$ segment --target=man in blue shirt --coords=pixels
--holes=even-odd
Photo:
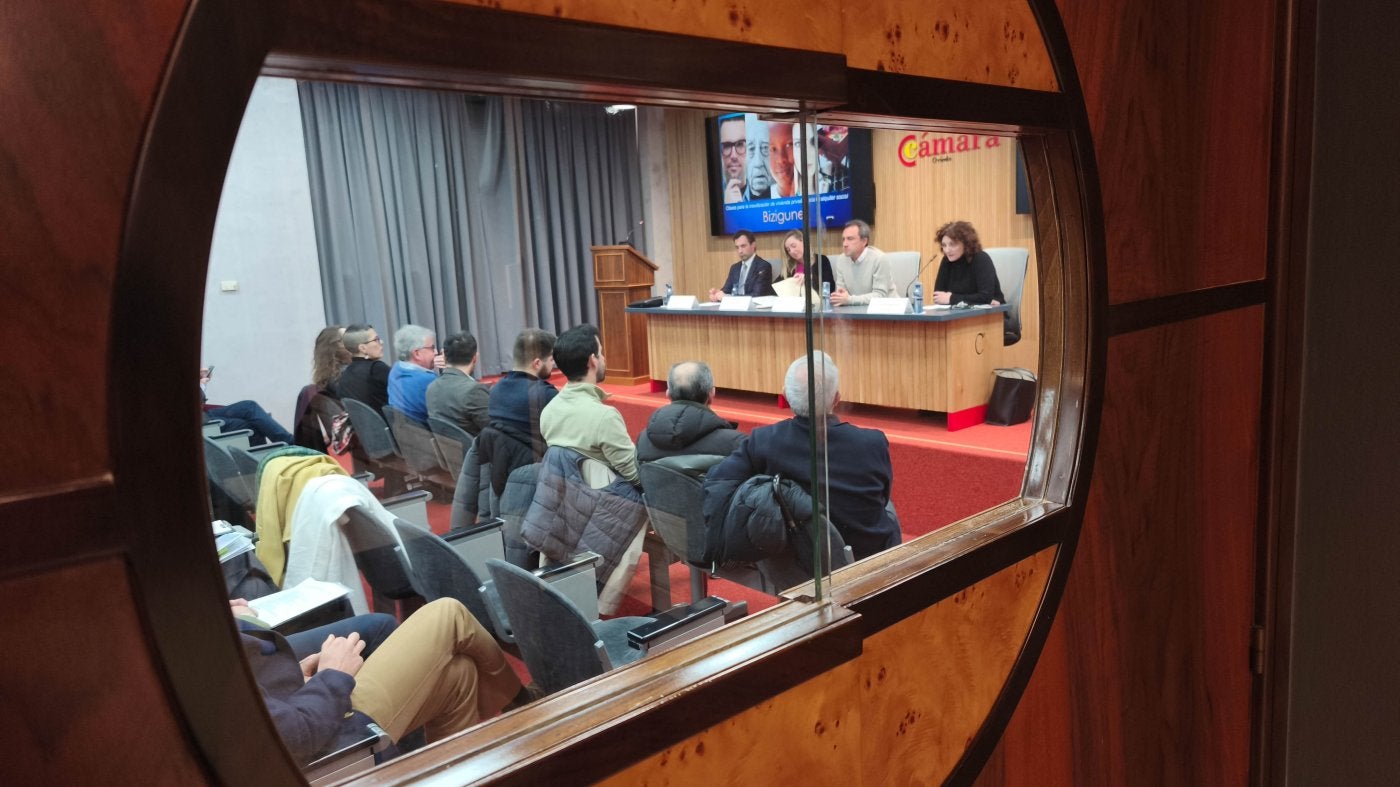
[[[437,351],[435,333],[431,330],[420,326],[409,324],[400,328],[394,335],[394,345],[398,359],[390,371],[388,385],[389,405],[426,426],[428,416],[426,400],[426,392],[429,385],[437,379],[436,370],[444,365],[444,359]]]

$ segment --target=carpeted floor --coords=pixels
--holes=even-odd
[[[893,499],[906,541],[925,534],[1013,498],[1019,492],[1031,435],[1030,423],[1009,427],[981,425],[949,433],[943,415],[843,403],[838,408],[839,417],[860,426],[880,429],[889,437],[894,475]],[[791,410],[780,409],[775,396],[721,390],[713,407],[721,416],[734,421],[745,431],[791,417]],[[603,385],[611,395],[608,401],[620,411],[634,440],[640,433],[653,411],[668,402],[664,392],[652,392],[647,384],[631,386]],[[650,588],[647,558],[643,556],[618,615],[643,615],[650,611]],[[772,606],[778,600],[761,592],[724,580],[711,578],[708,592],[731,601],[747,601],[754,612]],[[672,602],[680,604],[689,600],[689,576],[687,567],[678,563],[670,567]],[[450,528],[450,504],[430,503],[427,510],[432,529],[441,535]],[[349,469],[349,455],[337,458]]]

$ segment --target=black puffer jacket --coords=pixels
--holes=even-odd
[[[656,410],[637,441],[639,462],[646,462],[670,456],[697,454],[728,455],[747,437],[735,427],[736,423],[722,419],[705,405],[688,401],[675,401]]]

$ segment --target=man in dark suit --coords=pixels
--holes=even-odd
[[[814,421],[820,422],[819,414],[825,414],[826,454],[832,459],[826,472],[829,485],[829,518],[858,560],[901,543],[901,532],[890,503],[893,473],[888,440],[881,431],[843,422],[832,412],[838,398],[839,372],[825,352],[813,352],[816,386],[816,415],[809,400],[807,358],[798,358],[788,369],[783,388],[795,417],[757,429],[706,476],[706,495],[717,494],[727,481],[742,481],[758,475],[778,475],[797,482],[811,494],[810,442]]]
[[[734,234],[733,239],[738,261],[731,266],[726,280],[722,288],[709,290],[709,294],[711,301],[720,301],[726,295],[769,296],[775,295],[772,285],[773,273],[771,264],[756,255],[756,239],[753,232],[746,230],[740,230]]]

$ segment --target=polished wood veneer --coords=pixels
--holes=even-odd
[[[919,410],[958,413],[987,405],[994,379],[993,370],[1001,365],[1003,346],[1003,317],[1000,310],[970,310],[948,313],[945,319],[907,317],[890,319],[836,312],[814,324],[814,346],[830,354],[841,373],[840,393],[843,401]],[[732,314],[710,310],[677,311],[645,310],[649,325],[649,354],[652,380],[664,381],[671,365],[684,360],[705,360],[712,369],[717,387],[780,394],[787,367],[807,351],[806,323],[801,315]]]

